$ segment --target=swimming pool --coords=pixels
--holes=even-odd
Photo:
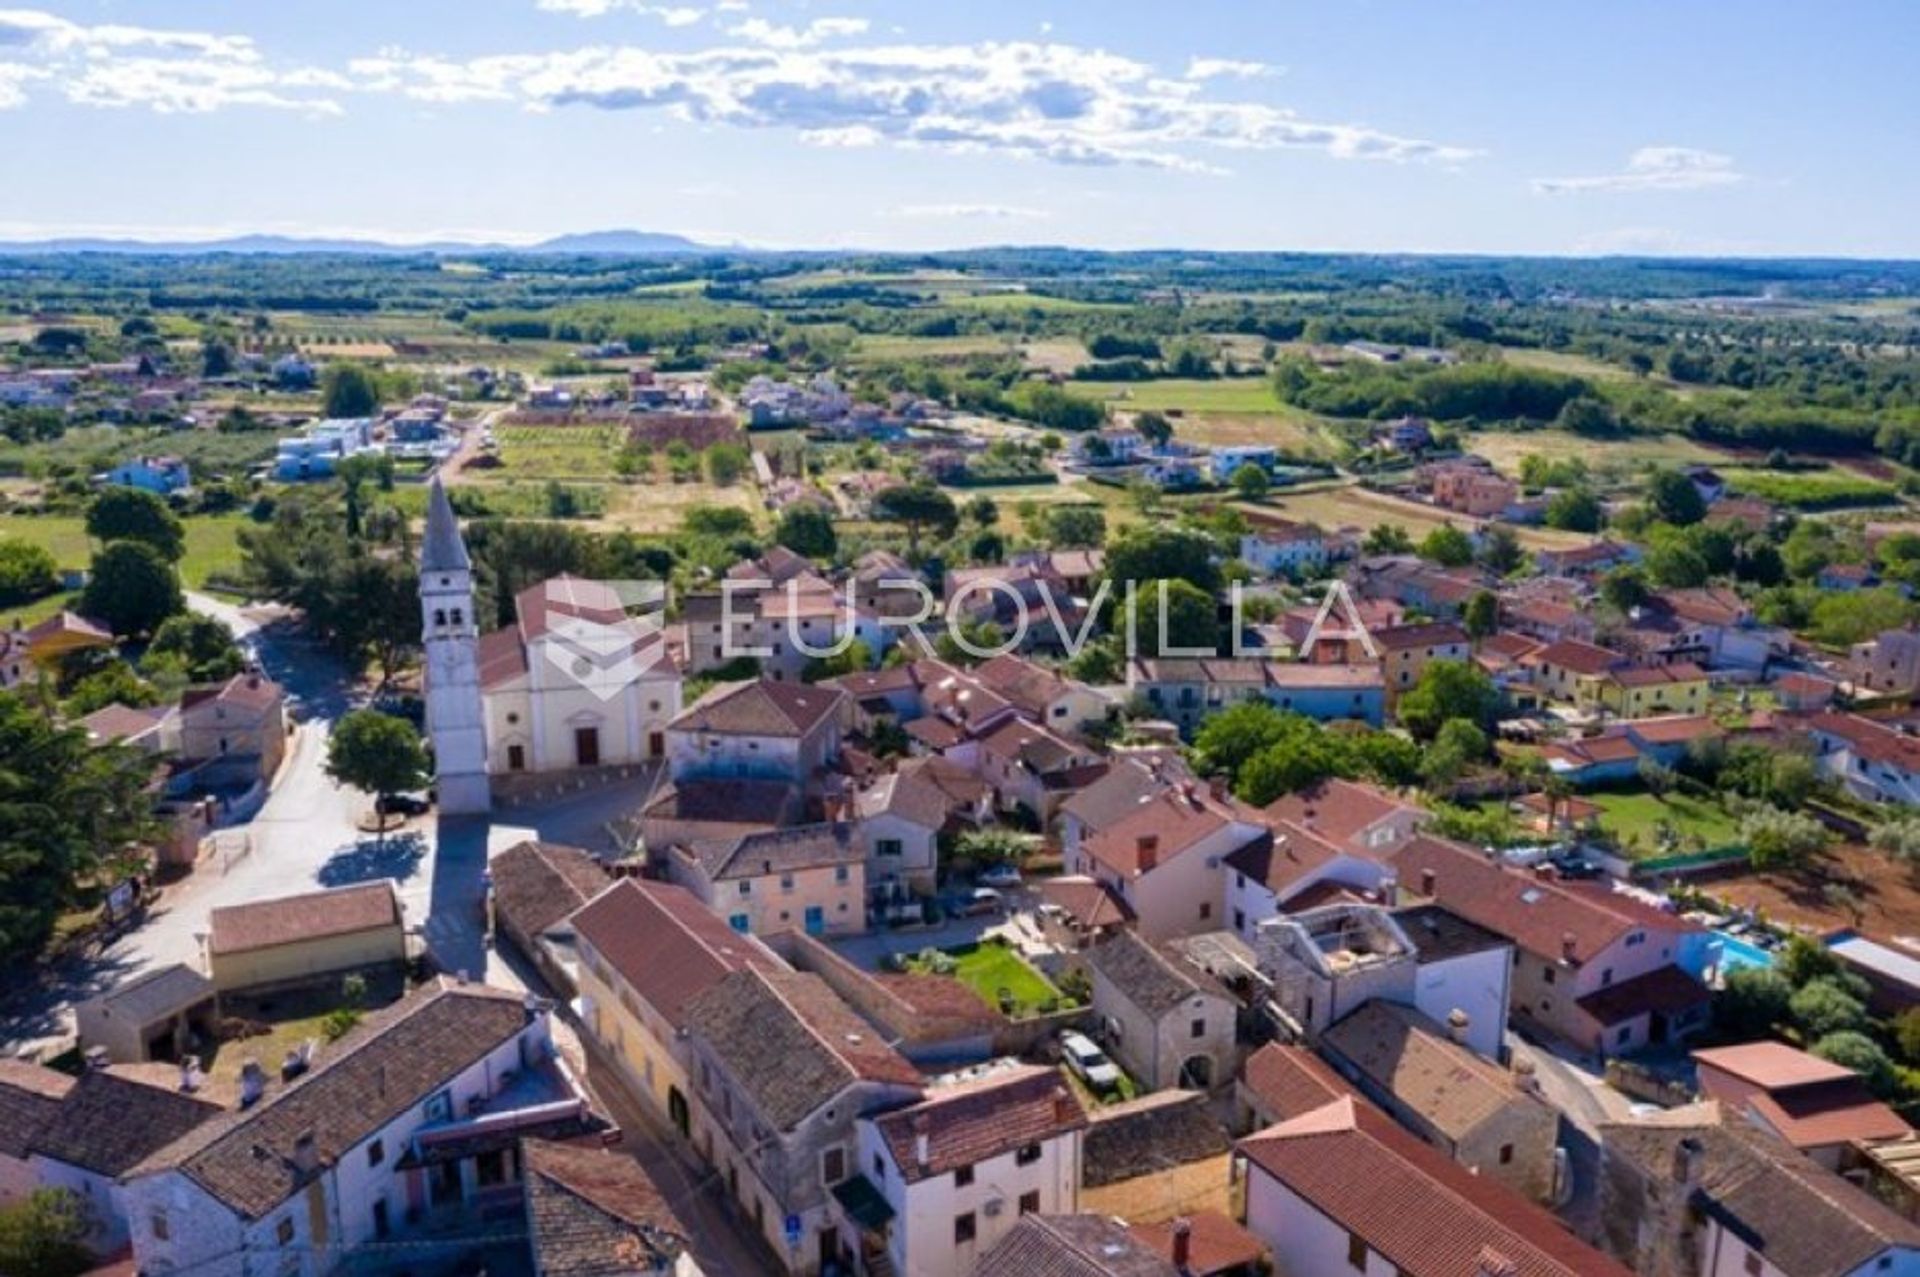
[[[1721,956],[1719,966],[1722,976],[1740,968],[1770,968],[1774,962],[1774,954],[1740,937],[1724,932],[1716,933],[1721,942]]]

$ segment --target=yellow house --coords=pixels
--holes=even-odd
[[[295,985],[381,965],[405,963],[407,954],[403,910],[392,879],[212,909],[206,946],[207,974],[219,992]]]
[[[1521,657],[1520,664],[1533,671],[1534,684],[1546,699],[1595,709],[1605,703],[1605,683],[1612,673],[1627,663],[1624,656],[1607,648],[1575,639],[1564,639],[1549,644]]]
[[[1708,702],[1709,680],[1707,674],[1696,665],[1684,662],[1665,666],[1624,668],[1611,671],[1598,682],[1598,703],[1618,716],[1631,719],[1664,715],[1696,715],[1704,713]]]
[[[657,1116],[687,1134],[690,1116],[683,1011],[686,1003],[734,971],[750,966],[777,971],[785,965],[756,939],[736,932],[687,890],[668,883],[628,878],[617,881],[571,916],[578,959],[576,974],[583,1024],[590,1039],[613,1061],[627,1088]]]

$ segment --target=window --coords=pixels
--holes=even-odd
[[[368,1148],[367,1159],[369,1167],[376,1167],[382,1164],[384,1157],[384,1148],[381,1140],[375,1139]]]
[[[1505,1144],[1500,1147],[1499,1154],[1499,1162],[1503,1165],[1511,1164],[1514,1154],[1514,1149],[1512,1144]]]
[[[504,1150],[496,1149],[480,1154],[475,1160],[477,1184],[481,1187],[489,1187],[505,1183],[507,1178],[506,1155]]]
[[[751,894],[751,880],[741,880],[738,885],[738,894],[741,896],[747,896]]]
[[[835,867],[835,882],[843,885],[849,881],[850,871],[849,866],[845,865],[839,865]]]
[[[1359,1235],[1350,1232],[1348,1237],[1347,1260],[1350,1266],[1359,1271],[1365,1271],[1368,1252],[1368,1248],[1364,1240]]]
[[[749,915],[744,913],[737,913],[730,916],[728,920],[730,926],[734,931],[745,934],[750,930],[750,922]]]
[[[150,1218],[150,1231],[156,1241],[166,1241],[170,1239],[170,1228],[168,1219],[163,1211],[154,1211]]]
[[[956,1245],[968,1244],[974,1240],[976,1235],[976,1221],[974,1213],[968,1212],[955,1217],[954,1224],[954,1240]]]
[[[1208,920],[1211,916],[1211,902],[1202,902],[1199,907],[1199,917],[1203,920]]]
[[[881,1184],[885,1183],[886,1176],[884,1158],[877,1152],[873,1158],[872,1164],[875,1177]]]
[[[875,845],[876,855],[883,857],[901,857],[904,853],[903,842],[899,839],[878,839]]]
[[[276,1226],[275,1234],[277,1242],[283,1246],[291,1244],[294,1236],[294,1224],[291,1216],[281,1219]]]
[[[1550,984],[1554,983],[1555,979],[1555,974],[1554,970],[1551,966],[1543,967],[1543,979],[1545,983]]]
[[[1202,1018],[1195,1018],[1190,1024],[1190,1036],[1195,1039],[1204,1038],[1206,1031],[1206,1020]]]
[[[449,1121],[452,1116],[452,1100],[450,1091],[443,1091],[427,1099],[423,1107],[424,1120],[429,1123]]]
[[[1024,1215],[1036,1213],[1040,1210],[1040,1195],[1038,1189],[1021,1194],[1018,1205],[1019,1214]]]
[[[1613,980],[1613,972],[1611,968],[1602,970],[1602,983],[1603,987],[1610,986]]]
[[[1024,1146],[1017,1150],[1015,1158],[1017,1165],[1030,1165],[1039,1160],[1042,1152],[1040,1145],[1036,1143]]]
[[[956,1187],[968,1187],[974,1182],[974,1166],[968,1165],[957,1168],[954,1173]]]
[[[781,890],[789,892],[793,890],[795,881],[793,875],[789,874],[782,874],[780,881]]]
[[[1620,1029],[1616,1035],[1616,1044],[1624,1044],[1629,1041],[1631,1034],[1631,1026],[1625,1026]]]
[[[833,1147],[824,1151],[822,1158],[822,1178],[825,1184],[831,1186],[846,1178],[846,1165],[845,1150],[840,1147]]]

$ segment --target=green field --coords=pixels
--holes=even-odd
[[[1247,378],[1193,379],[1164,379],[1134,382],[1073,381],[1065,386],[1070,392],[1132,410],[1186,413],[1265,414],[1280,416],[1307,416],[1281,401],[1266,377]]]
[[[212,576],[232,577],[238,574],[241,558],[236,532],[248,521],[243,514],[197,516],[183,520],[186,536],[185,553],[180,564],[181,577],[190,589],[203,589]],[[0,516],[0,537],[16,537],[47,548],[62,570],[87,568],[94,549],[80,516],[45,516],[9,514]],[[30,622],[72,605],[78,594],[56,593],[7,614]]]
[[[1810,509],[1887,504],[1897,502],[1899,492],[1893,485],[1854,474],[1831,471],[1791,472],[1755,469],[1732,468],[1721,471],[1729,486],[1736,493],[1757,497],[1781,505]]]
[[[1699,837],[1709,849],[1737,841],[1738,823],[1717,803],[1672,791],[1660,798],[1648,792],[1604,792],[1581,795],[1601,808],[1600,825],[1634,855],[1659,855],[1661,825],[1670,826],[1683,841]]]
[[[497,431],[502,465],[501,471],[475,471],[475,476],[499,474],[514,480],[575,480],[606,481],[614,478],[614,461],[625,441],[626,429],[616,425],[596,426],[509,426]]]
[[[1615,439],[1595,439],[1555,428],[1524,431],[1467,431],[1460,436],[1463,450],[1484,457],[1504,474],[1517,477],[1523,457],[1536,454],[1554,461],[1576,456],[1584,460],[1593,472],[1623,474],[1663,465],[1713,464],[1723,461],[1725,456],[1677,434],[1638,435]]]

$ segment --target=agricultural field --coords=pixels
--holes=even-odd
[[[1891,484],[1855,474],[1830,471],[1789,472],[1743,468],[1725,468],[1720,471],[1731,489],[1737,493],[1757,497],[1781,505],[1810,510],[1897,504],[1899,490]]]
[[[583,426],[505,426],[496,431],[502,465],[499,470],[473,470],[473,477],[498,475],[515,480],[549,479],[605,482],[612,477],[614,463],[626,440],[626,429],[616,425]]]
[[[1103,402],[1115,413],[1156,411],[1171,418],[1177,438],[1205,445],[1270,444],[1297,455],[1323,459],[1337,459],[1344,449],[1337,436],[1314,415],[1279,401],[1268,378],[1168,379],[1139,382],[1067,382],[1068,392]]]
[[[1365,531],[1384,524],[1400,524],[1416,542],[1435,528],[1449,524],[1466,527],[1478,521],[1428,505],[1354,486],[1334,486],[1303,493],[1280,492],[1258,508],[1326,528],[1353,526]],[[1593,538],[1585,534],[1543,528],[1515,526],[1513,530],[1521,544],[1528,549],[1563,548],[1590,543]]]
[[[236,577],[242,562],[236,534],[247,521],[245,514],[195,516],[184,519],[185,553],[179,566],[183,581],[191,589],[205,589],[213,579]],[[15,513],[0,515],[0,538],[16,537],[48,549],[61,569],[85,569],[89,564],[95,547],[85,531],[83,518],[77,515],[32,515]],[[74,604],[78,592],[60,592],[8,613],[8,621],[16,617],[30,623]]]
[[[936,337],[884,334],[858,336],[853,349],[853,361],[879,361],[954,360],[979,355],[998,355],[1010,353],[1017,349],[1012,340],[988,334]]]
[[[1677,434],[1654,434],[1615,439],[1596,439],[1553,428],[1528,431],[1467,431],[1460,437],[1463,450],[1485,457],[1502,473],[1517,477],[1523,458],[1536,454],[1554,461],[1578,456],[1598,475],[1623,478],[1649,467],[1724,463],[1725,455]]]

